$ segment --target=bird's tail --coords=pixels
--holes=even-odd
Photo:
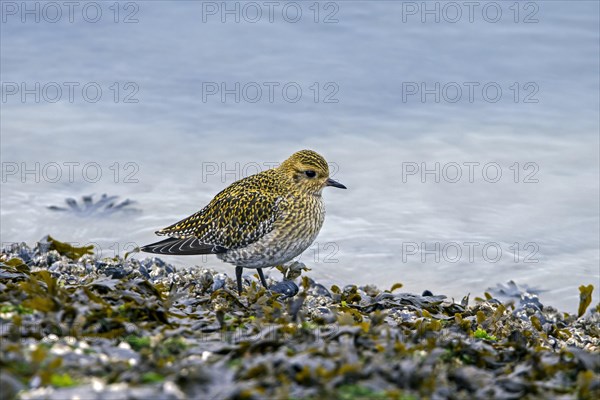
[[[180,238],[168,238],[164,240],[141,247],[140,250],[144,252],[169,255],[190,255],[213,254],[222,253],[227,250],[220,246],[212,245],[200,242],[197,237]]]

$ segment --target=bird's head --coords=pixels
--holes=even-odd
[[[323,157],[317,153],[311,150],[302,150],[295,153],[286,160],[280,165],[279,169],[295,183],[302,190],[314,194],[320,194],[324,187],[329,186],[346,189],[345,186],[329,177],[329,168],[327,163]]]

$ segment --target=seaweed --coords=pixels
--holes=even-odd
[[[287,278],[265,290],[254,275],[246,277],[244,295],[238,297],[233,280],[223,273],[201,268],[176,268],[159,259],[99,259],[87,249],[72,248],[49,237],[31,248],[21,244],[9,247],[0,253],[0,358],[3,392],[26,399],[87,397],[92,392],[100,399],[118,391],[123,398],[340,398],[344,399],[493,398],[597,398],[600,394],[600,322],[599,307],[590,308],[594,288],[590,285],[580,287],[581,305],[578,314],[563,313],[542,304],[536,294],[513,282],[490,289],[469,306],[469,295],[458,302],[427,290],[420,295],[400,292],[401,283],[383,291],[371,285],[324,286],[303,275],[308,269],[301,263],[281,267]]]
[[[49,246],[49,250],[55,250],[61,255],[63,255],[72,260],[76,260],[85,255],[93,254],[93,245],[78,247],[76,247],[69,244],[61,242],[55,239],[48,235],[43,241],[47,242]]]
[[[594,288],[591,284],[587,286],[580,285],[579,289],[580,293],[580,301],[578,311],[578,318],[584,315],[592,300],[592,293]]]

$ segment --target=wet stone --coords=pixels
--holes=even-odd
[[[292,297],[296,295],[299,291],[298,285],[297,285],[292,281],[284,280],[273,285],[268,288],[273,292],[282,294],[281,298],[283,299]]]

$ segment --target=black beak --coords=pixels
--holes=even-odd
[[[332,186],[337,188],[346,189],[348,189],[344,185],[332,179],[328,178],[326,182],[327,187],[328,186]]]

